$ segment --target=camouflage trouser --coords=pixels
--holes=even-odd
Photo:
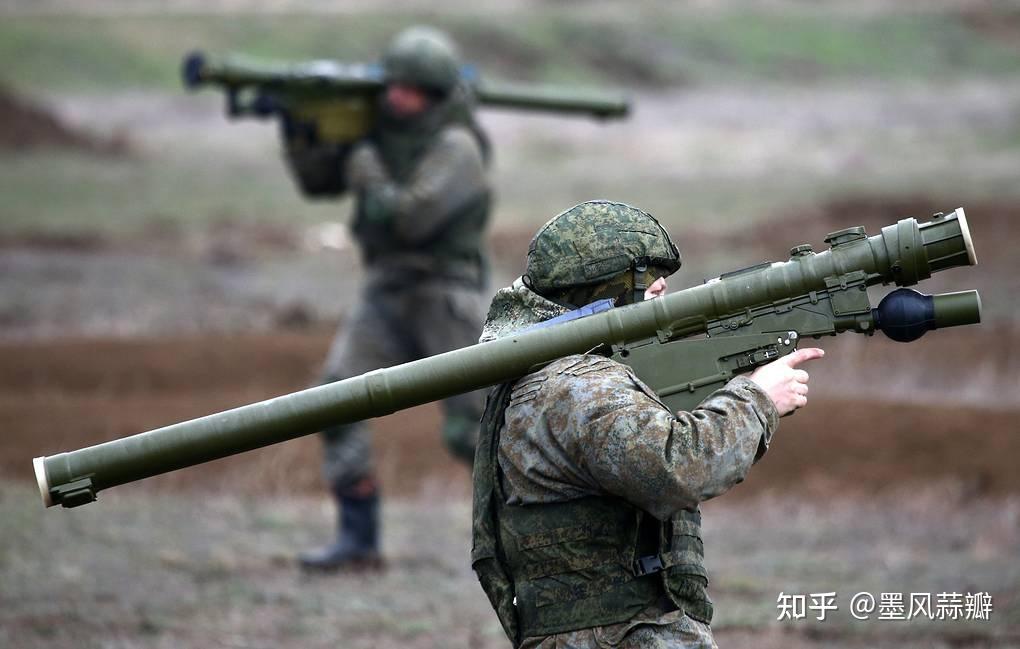
[[[653,620],[644,619],[554,635],[542,638],[527,638],[522,644],[522,649],[601,649],[605,648],[624,649],[718,649],[709,626],[691,618],[681,611],[672,611]]]
[[[359,375],[372,370],[408,362],[477,343],[485,308],[481,291],[431,280],[416,284],[396,287],[370,281],[365,286],[360,300],[334,340],[325,365],[321,381],[325,383]],[[370,434],[366,422],[336,426],[323,431],[324,449],[324,478],[339,492],[373,474]],[[473,460],[479,422],[484,406],[484,390],[452,397],[443,401],[444,422],[442,436],[447,447],[456,457],[469,463]]]

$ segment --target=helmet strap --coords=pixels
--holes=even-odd
[[[643,260],[638,260],[633,265],[633,298],[632,303],[637,303],[643,301],[645,296],[645,292],[648,287],[645,281],[647,270],[647,263]]]

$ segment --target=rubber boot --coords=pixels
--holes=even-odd
[[[373,483],[370,489],[365,489],[363,484],[359,484],[360,489],[334,490],[338,507],[338,534],[336,542],[324,548],[299,555],[299,563],[303,569],[315,572],[328,572],[342,570],[378,570],[384,566],[379,551],[379,520],[380,500],[378,492]]]

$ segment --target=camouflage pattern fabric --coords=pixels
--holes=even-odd
[[[437,275],[451,280],[469,283],[480,289],[484,282],[485,262],[482,253],[484,231],[489,211],[489,191],[483,158],[477,141],[465,127],[456,126],[441,131],[420,156],[404,180],[399,179],[386,164],[378,146],[370,142],[360,144],[349,158],[347,176],[352,187],[358,195],[353,231],[369,271],[377,275],[414,277],[424,275]]]
[[[596,199],[579,204],[559,214],[541,227],[530,243],[524,282],[532,289],[546,296],[554,289],[569,289],[606,282],[631,269],[636,260],[663,268],[665,276],[675,271],[682,265],[679,250],[664,229],[650,214],[626,204]]]
[[[357,196],[353,229],[366,265],[364,285],[358,302],[334,341],[322,374],[322,382],[333,381],[475,344],[484,315],[485,263],[482,238],[489,210],[489,190],[482,145],[476,133],[463,123],[463,97],[457,94],[419,118],[401,126],[402,132],[385,132],[359,145],[348,161],[347,179]],[[339,490],[373,474],[368,426],[360,423],[330,428],[323,433],[325,446],[324,477]],[[484,407],[484,393],[476,392],[444,400],[443,439],[455,457],[471,463],[477,435],[477,424]]]
[[[483,297],[479,291],[434,280],[394,287],[391,279],[370,281],[364,286],[361,298],[334,341],[324,368],[323,383],[360,375],[371,370],[403,363],[474,344],[482,321]],[[373,471],[369,430],[365,421],[356,424],[332,427],[323,433],[325,452],[323,472],[328,483],[341,489],[371,475]],[[444,441],[456,457],[470,463],[473,457],[478,421],[484,406],[484,391],[453,396],[442,403],[445,420],[443,432]]]
[[[401,183],[390,177],[375,146],[370,143],[363,143],[354,150],[348,163],[348,177],[353,188],[379,194],[393,214],[393,233],[397,240],[391,243],[418,243],[427,240],[461,208],[487,193],[485,170],[479,148],[471,134],[463,126],[445,130],[422,157],[406,181]]]
[[[500,437],[499,462],[509,505],[527,505],[565,501],[592,495],[615,494],[661,520],[723,493],[742,480],[752,465],[766,450],[779,419],[771,399],[756,383],[741,375],[708,397],[692,412],[671,413],[648,387],[635,376],[631,368],[601,356],[574,356],[562,358],[517,382],[518,386],[533,384],[534,388],[514,394],[505,414],[505,426]]]
[[[718,649],[709,626],[691,618],[679,610],[664,614],[651,611],[636,616],[628,622],[560,634],[543,638],[527,638],[521,645],[522,649],[678,649]]]
[[[533,325],[567,313],[569,308],[555,303],[537,294],[526,286],[521,278],[517,278],[511,286],[500,289],[492,299],[479,342],[486,342],[500,338]]]
[[[619,496],[662,521],[723,492],[744,479],[749,468],[765,453],[778,424],[778,413],[767,394],[746,377],[735,378],[689,413],[671,413],[628,367],[599,356],[576,355],[561,359],[517,381],[504,415],[497,455],[507,505],[536,505],[567,502],[584,496]],[[715,647],[709,626],[690,618],[682,610],[665,612],[654,607],[628,621],[542,637],[524,638],[523,647]],[[482,338],[506,336],[531,323],[550,303],[518,283],[496,294]]]

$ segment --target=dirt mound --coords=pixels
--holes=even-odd
[[[108,138],[100,137],[69,126],[44,106],[18,95],[8,88],[0,86],[0,150],[29,150],[43,148],[66,148],[100,155],[119,156],[128,154],[131,148],[127,137],[121,134]]]
[[[990,9],[986,7],[978,6],[961,13],[961,18],[964,24],[980,33],[1005,45],[1020,49],[1020,10],[1014,8]]]

